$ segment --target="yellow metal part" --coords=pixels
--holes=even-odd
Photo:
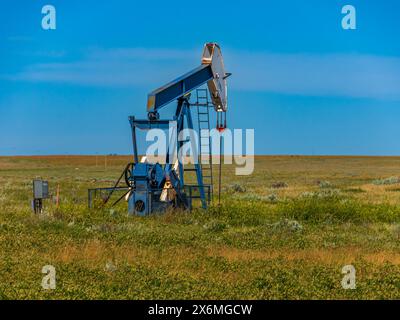
[[[150,95],[148,96],[147,105],[147,111],[149,111],[153,109],[155,102],[155,97]]]

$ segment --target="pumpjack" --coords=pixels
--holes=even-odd
[[[194,199],[199,199],[202,208],[206,209],[211,200],[213,187],[212,168],[211,139],[209,135],[201,136],[204,129],[210,130],[210,121],[209,109],[215,109],[217,121],[217,129],[222,132],[226,127],[227,95],[227,77],[231,75],[225,71],[221,50],[219,45],[215,43],[206,43],[204,47],[200,66],[167,84],[149,93],[147,101],[147,119],[137,119],[133,116],[128,117],[132,133],[133,155],[133,162],[128,164],[104,201],[104,205],[109,200],[113,192],[117,189],[124,189],[128,191],[113,204],[125,198],[128,203],[128,213],[143,216],[156,212],[162,212],[171,207],[180,207],[186,209],[192,209]],[[198,129],[200,134],[199,145],[194,145],[200,152],[193,168],[185,168],[183,159],[172,159],[171,154],[181,155],[179,151],[185,142],[177,139],[178,135],[174,136],[173,141],[169,141],[165,163],[153,163],[145,157],[139,160],[137,137],[137,130],[149,130],[155,128],[165,130],[171,130],[171,122],[174,123],[178,133],[185,129],[194,130],[192,111],[194,107],[197,112]],[[159,110],[172,102],[176,102],[176,109],[172,119],[160,119]],[[184,180],[188,170],[195,174],[197,184],[189,184]],[[191,103],[190,98],[193,90],[196,90],[196,101]],[[126,187],[119,187],[120,181],[125,181]],[[204,84],[208,89],[200,89]],[[89,191],[89,204],[91,200],[90,189]],[[196,140],[189,143],[196,144]],[[204,157],[209,158],[204,162]]]

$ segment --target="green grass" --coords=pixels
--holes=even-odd
[[[107,169],[96,165],[95,157],[60,157],[28,158],[0,158],[0,299],[273,299],[400,299],[400,194],[387,190],[387,185],[375,185],[374,181],[400,174],[399,158],[271,157],[257,158],[255,175],[244,177],[234,176],[231,166],[224,169],[224,189],[221,207],[213,206],[207,211],[195,210],[191,213],[179,211],[143,218],[126,216],[126,204],[122,203],[113,210],[107,209],[88,210],[86,205],[87,187],[111,185],[129,159],[124,157],[109,157]],[[61,190],[61,205],[57,208],[51,199],[46,201],[44,214],[37,216],[31,213],[31,180],[38,176],[48,179],[54,196],[57,183]],[[342,266],[353,263],[357,271],[357,289],[345,290],[341,288]],[[41,289],[42,266],[52,264],[57,271],[57,286],[55,290]],[[271,188],[278,181],[287,184],[285,188]],[[324,181],[323,188],[317,181]]]

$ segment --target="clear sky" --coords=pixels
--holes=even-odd
[[[0,155],[28,154],[77,154],[132,153],[128,115],[145,118],[147,93],[199,65],[204,42],[217,42],[221,45],[226,67],[233,74],[229,82],[229,101],[228,124],[231,128],[254,128],[256,154],[400,155],[400,1],[357,0],[205,1],[154,1],[6,0],[0,2]],[[56,6],[57,30],[43,30],[41,8],[47,4]],[[349,3],[356,8],[357,30],[343,30],[341,8]]]

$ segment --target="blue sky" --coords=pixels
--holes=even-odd
[[[77,154],[132,153],[128,115],[145,118],[147,93],[199,65],[204,42],[217,42],[221,45],[226,67],[233,74],[229,81],[229,100],[228,125],[232,128],[254,128],[256,154],[400,155],[400,2],[371,0],[235,1],[214,1],[209,9],[193,1],[108,1],[6,0],[1,2],[0,19],[0,155],[29,154]],[[357,30],[343,30],[341,26],[341,7],[352,4],[357,9]],[[41,8],[47,4],[53,4],[57,11],[57,30],[43,30]]]

